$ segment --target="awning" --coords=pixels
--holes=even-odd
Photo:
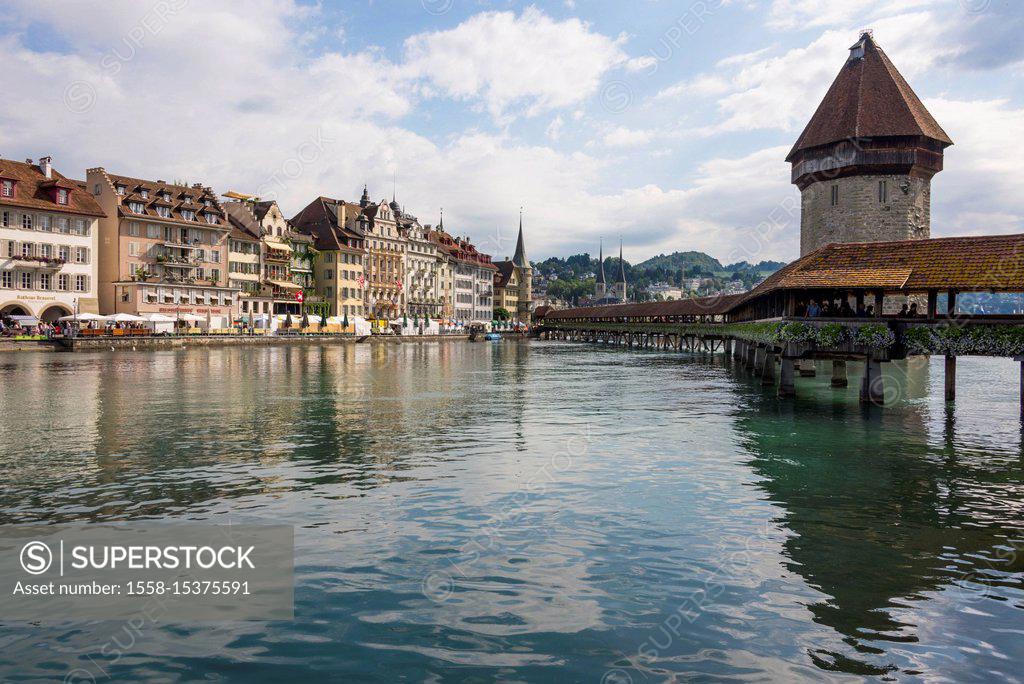
[[[301,290],[303,286],[287,281],[268,280],[269,283],[274,286],[282,289],[286,289]]]
[[[266,238],[265,239],[266,246],[270,248],[289,252],[293,251],[292,247],[286,243],[283,242],[276,239]]]

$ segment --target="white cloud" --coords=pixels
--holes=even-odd
[[[549,110],[577,105],[593,95],[607,71],[618,67],[643,68],[643,61],[630,60],[622,48],[625,36],[613,39],[593,31],[587,23],[575,18],[557,21],[535,7],[529,7],[518,16],[513,12],[487,12],[475,15],[452,29],[413,36],[405,41],[405,68],[411,76],[428,80],[450,97],[482,104],[497,120],[517,111],[530,116]]]
[[[811,27],[839,26],[848,24],[855,19],[876,19],[906,12],[913,9],[943,4],[941,0],[861,0],[857,2],[845,2],[833,0],[773,0],[769,12],[768,25],[777,29],[802,29]]]
[[[560,138],[562,129],[564,125],[564,121],[561,115],[557,115],[552,119],[547,128],[545,133],[547,138],[553,141],[557,141]]]
[[[602,139],[602,143],[607,147],[623,148],[628,147],[638,147],[643,146],[651,142],[656,136],[656,132],[651,130],[635,129],[631,129],[623,127],[617,127],[605,133]]]
[[[982,234],[1024,232],[1024,197],[1019,192],[1020,161],[1024,156],[1024,108],[1011,106],[1006,100],[967,101],[938,98],[926,100],[926,105],[954,141],[954,145],[946,150],[943,171],[933,179],[933,235]]]

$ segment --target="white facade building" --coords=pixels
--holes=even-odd
[[[49,322],[74,313],[98,313],[97,276],[98,239],[98,219],[104,216],[100,206],[86,190],[53,169],[50,158],[44,156],[37,164],[0,159],[0,315],[9,316],[20,315],[36,317]]]

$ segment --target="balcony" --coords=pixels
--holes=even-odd
[[[179,241],[169,240],[162,242],[163,246],[176,249],[186,249],[193,250],[200,249],[201,245],[198,240],[193,243],[185,241]]]
[[[58,270],[66,264],[66,260],[60,258],[36,256],[28,256],[23,255],[10,257],[19,267],[40,270]]]

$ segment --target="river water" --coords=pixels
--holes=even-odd
[[[829,389],[826,365],[816,378],[798,378],[798,399],[781,402],[722,358],[560,343],[510,342],[11,355],[0,358],[0,522],[12,524],[142,520],[289,524],[296,529],[295,620],[274,622],[153,625],[121,643],[116,655],[97,655],[121,626],[110,622],[52,625],[0,622],[0,680],[61,682],[69,672],[91,672],[97,681],[631,682],[776,680],[1021,681],[1024,656],[1024,482],[1016,364],[1005,360],[961,359],[956,408],[943,404],[940,360],[888,367],[891,407],[865,409],[856,400],[858,365],[851,364],[848,390]]]

